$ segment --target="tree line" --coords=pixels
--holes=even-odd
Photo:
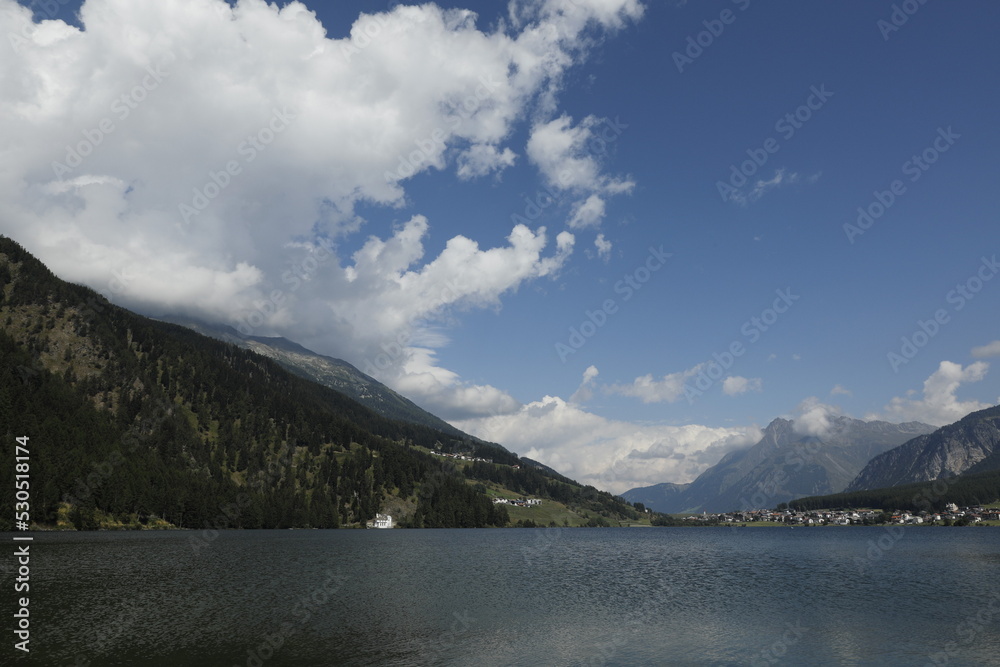
[[[790,510],[809,511],[824,509],[843,509],[866,508],[887,510],[931,511],[941,512],[949,502],[964,507],[991,504],[1000,499],[1000,469],[925,482],[914,483],[885,488],[802,498],[788,502]]]

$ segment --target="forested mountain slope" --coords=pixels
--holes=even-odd
[[[427,452],[444,447],[463,450],[513,474],[505,490],[548,497],[555,493],[580,509],[613,518],[635,516],[634,509],[612,496],[522,465],[516,456],[495,444],[461,440],[427,426],[388,419],[338,392],[295,375],[268,358],[173,324],[152,320],[112,305],[92,290],[62,281],[16,243],[0,236],[0,429],[3,470],[13,470],[15,437],[29,437],[32,520],[52,525],[69,512],[76,527],[173,525],[198,529],[210,524],[241,528],[361,525],[386,507],[410,526],[480,526],[508,524],[507,510],[497,506],[450,460]],[[0,491],[0,513],[13,517],[13,484]]]

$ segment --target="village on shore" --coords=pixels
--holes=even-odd
[[[872,525],[886,523],[911,525],[924,524],[962,525],[980,523],[986,521],[1000,521],[1000,508],[966,507],[959,508],[956,504],[948,504],[942,512],[906,512],[902,511],[884,512],[880,510],[821,510],[799,511],[790,509],[774,510],[761,509],[712,514],[706,512],[683,517],[682,521],[699,522],[715,522],[723,524],[777,523],[792,526],[846,525]]]

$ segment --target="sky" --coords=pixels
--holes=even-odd
[[[958,3],[843,0],[835,2],[552,0],[426,4],[342,0],[268,4],[259,0],[86,0],[0,1],[0,227],[65,279],[91,286],[118,304],[149,315],[187,314],[262,336],[285,336],[318,352],[345,359],[458,427],[614,493],[659,482],[688,482],[732,450],[753,445],[771,419],[793,418],[802,433],[822,434],[833,416],[946,424],[1000,401],[1000,279],[997,186],[1000,4],[981,0]]]

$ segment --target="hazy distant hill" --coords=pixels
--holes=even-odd
[[[1000,469],[1000,405],[973,413],[953,424],[945,426],[929,434],[919,436],[871,460],[845,490],[854,491],[881,488],[916,482],[928,481],[968,473],[975,473]]]
[[[747,449],[731,452],[688,485],[665,490],[665,494],[648,507],[661,512],[720,512],[759,508],[769,508],[799,497],[832,493],[842,490],[870,459],[918,435],[932,431],[935,427],[917,422],[895,424],[879,421],[867,422],[846,417],[831,419],[830,428],[821,436],[798,434],[792,421],[778,418],[769,424],[758,443]],[[637,489],[622,495],[628,499],[640,499]]]
[[[631,489],[622,494],[623,498],[633,503],[641,503],[646,507],[658,511],[673,511],[660,508],[676,506],[677,500],[684,492],[690,484],[661,483],[651,486]]]
[[[268,337],[246,336],[229,326],[211,324],[179,316],[167,316],[160,319],[190,328],[204,335],[231,343],[273,359],[293,372],[323,385],[344,393],[386,417],[428,426],[462,439],[476,439],[421,408],[408,399],[343,360],[318,354],[294,342],[281,337]]]

